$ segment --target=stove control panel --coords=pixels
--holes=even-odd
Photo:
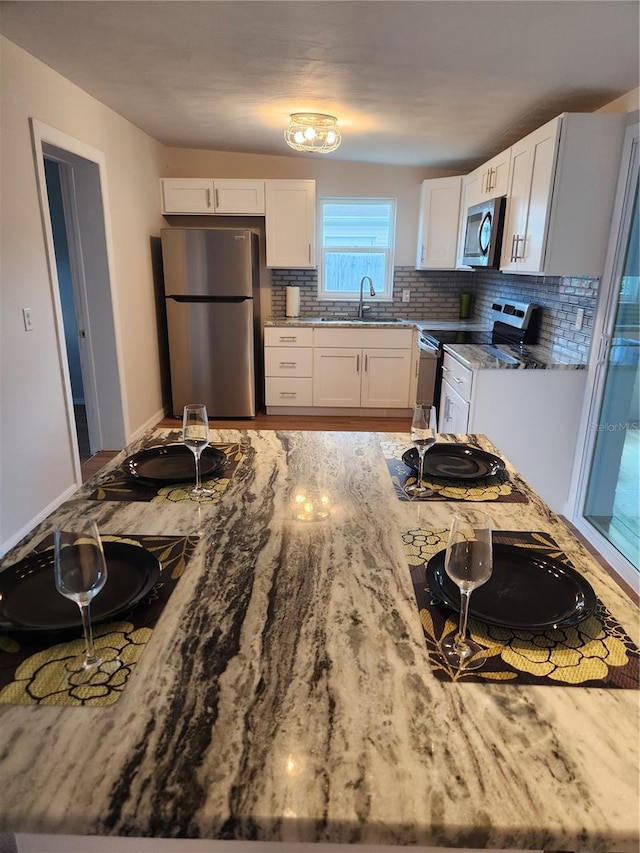
[[[512,326],[519,329],[525,329],[528,327],[533,311],[537,308],[536,304],[503,300],[497,300],[492,303],[492,319]]]

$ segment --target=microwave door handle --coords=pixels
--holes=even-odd
[[[478,246],[482,256],[487,256],[491,240],[491,228],[492,218],[491,213],[487,210],[481,221],[478,230]],[[486,246],[483,245],[482,238],[483,227],[488,220],[489,226],[489,241]]]

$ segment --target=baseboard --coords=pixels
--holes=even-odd
[[[128,435],[127,442],[126,441],[127,446],[142,436],[146,432],[156,426],[165,416],[165,409],[160,409],[152,416],[140,427]]]
[[[2,557],[32,531],[39,524],[75,493],[79,487],[77,483],[67,489],[25,525],[15,534],[7,540],[0,544],[0,557]]]

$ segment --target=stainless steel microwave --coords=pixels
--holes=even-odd
[[[461,263],[467,266],[493,268],[499,268],[504,225],[506,197],[497,197],[473,206],[468,209],[465,229],[463,251]]]

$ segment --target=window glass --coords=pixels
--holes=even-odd
[[[321,249],[319,279],[319,298],[352,300],[359,297],[361,279],[366,275],[371,277],[376,295],[371,297],[367,284],[364,297],[366,301],[384,301],[392,299],[393,274],[393,255],[395,232],[395,199],[365,199],[320,199]]]

